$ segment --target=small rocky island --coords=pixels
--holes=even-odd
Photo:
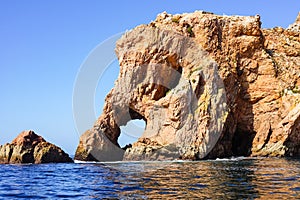
[[[34,133],[34,132],[30,130],[28,131],[24,131],[17,136],[10,144],[0,145],[0,163],[3,164],[31,163],[37,163],[35,164],[44,163],[70,163],[74,161],[60,148],[48,142],[42,137]]]
[[[83,160],[110,161],[115,160],[159,160],[182,159],[199,160],[197,159],[236,156],[300,156],[300,13],[295,23],[285,29],[278,27],[270,29],[261,28],[260,16],[221,16],[201,11],[174,15],[163,12],[154,21],[147,25],[141,25],[126,33],[119,40],[116,45],[116,52],[120,65],[120,72],[114,87],[107,96],[102,114],[91,129],[82,134],[74,159]],[[119,147],[120,126],[125,126],[132,119],[143,119],[146,123],[146,128],[142,136],[125,151]]]

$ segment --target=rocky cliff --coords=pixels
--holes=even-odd
[[[45,141],[42,137],[36,134],[32,131],[24,131],[18,135],[10,144],[0,145],[0,163],[8,163],[12,164],[21,163],[63,163],[74,162],[63,150],[56,146],[50,143]]]
[[[165,12],[157,16],[156,20],[147,25],[141,25],[126,33],[122,37],[116,44],[116,52],[120,65],[120,72],[114,87],[107,96],[102,114],[93,127],[81,136],[75,159],[107,161],[112,160],[139,160],[196,159],[244,155],[245,156],[300,156],[300,36],[299,25],[300,13],[295,23],[287,29],[278,27],[271,29],[261,29],[260,16],[220,16],[210,13],[197,11],[193,13],[172,15]],[[120,135],[120,127],[132,119],[142,119],[146,121],[146,127],[142,136],[124,152],[119,146],[117,140]]]

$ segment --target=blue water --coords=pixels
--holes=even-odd
[[[189,162],[127,162],[105,163],[44,164],[36,165],[35,164],[21,165],[0,165],[0,199],[16,199],[20,198],[33,199],[40,199],[44,198],[53,199],[100,199],[104,198],[127,199],[159,199],[163,198],[172,199],[189,199],[193,198],[210,199],[300,199],[300,159],[288,159],[268,158],[260,159],[236,158],[234,159],[229,159],[209,161]]]

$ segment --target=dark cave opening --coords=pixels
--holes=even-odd
[[[232,151],[234,156],[250,156],[251,154],[252,143],[255,136],[255,133],[248,132],[237,129],[234,135],[232,145]]]

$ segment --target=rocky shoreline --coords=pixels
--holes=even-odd
[[[74,160],[87,161],[179,160],[188,160],[211,159],[238,156],[243,156],[300,157],[300,12],[295,22],[286,29],[278,27],[271,29],[261,29],[260,16],[221,16],[202,11],[173,15],[165,12],[158,15],[154,21],[146,25],[141,25],[124,34],[118,41],[115,49],[120,65],[120,72],[114,87],[106,97],[103,111],[93,127],[81,135]],[[30,130],[21,132],[12,142],[0,146],[0,164],[37,163],[73,163],[72,158],[60,148],[48,142]],[[143,119],[147,124],[142,136],[134,143],[121,148],[117,141],[121,133],[120,128],[133,119]]]
[[[300,31],[300,12],[295,23],[286,29],[278,27],[271,29],[265,29],[261,28],[260,16],[221,16],[201,11],[173,15],[165,12],[158,15],[154,21],[147,25],[141,25],[126,33],[119,40],[116,45],[116,52],[120,65],[120,72],[114,87],[107,96],[103,112],[92,128],[82,135],[74,159],[83,160],[110,161],[115,160],[160,160],[183,159],[195,160],[207,158],[238,156],[300,156]],[[117,140],[121,133],[119,128],[124,125],[132,119],[143,119],[146,123],[146,129],[138,141],[124,151],[120,148]]]

